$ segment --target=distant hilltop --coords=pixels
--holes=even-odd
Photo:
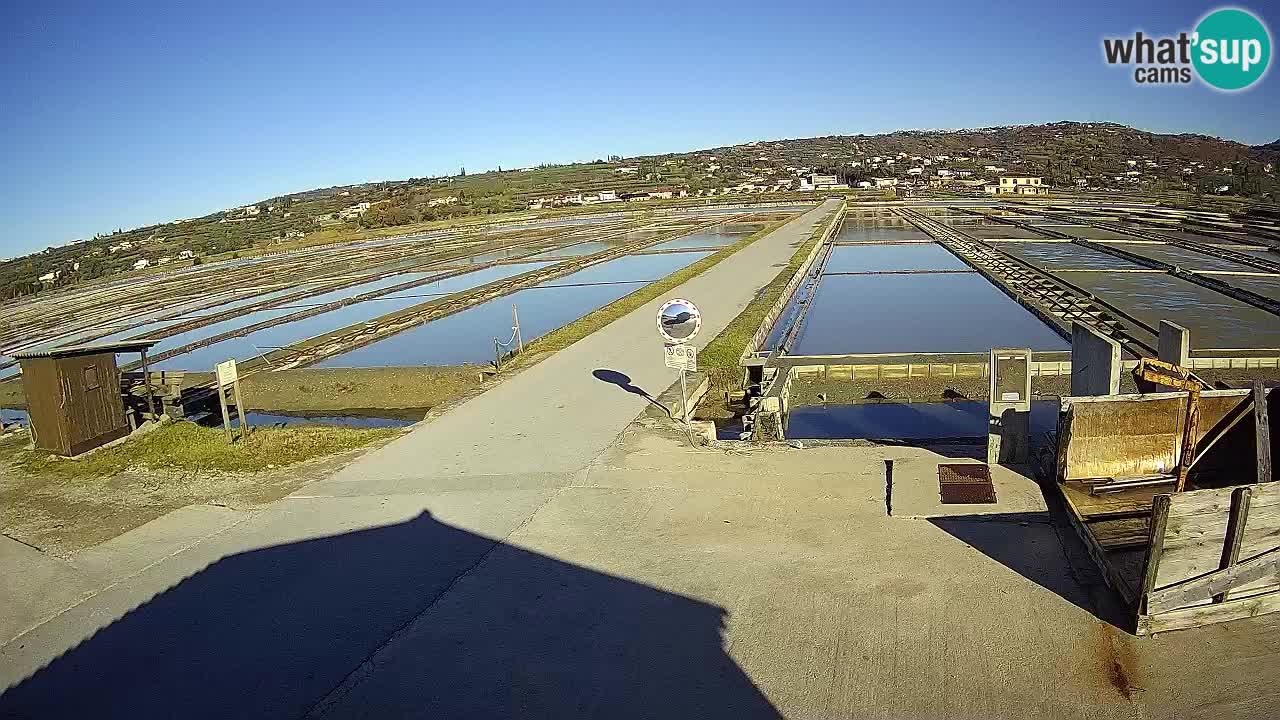
[[[842,135],[762,141],[692,151],[633,157],[610,156],[590,162],[457,174],[330,187],[286,194],[199,217],[97,235],[89,240],[60,246],[0,263],[0,299],[18,297],[113,274],[197,263],[270,246],[336,242],[369,235],[419,231],[459,218],[609,202],[656,202],[732,194],[788,193],[814,189],[812,175],[828,179],[826,187],[931,187],[952,182],[974,188],[1005,173],[1043,176],[1046,187],[1219,194],[1274,202],[1279,189],[1274,168],[1280,161],[1280,140],[1257,147],[1205,135],[1152,133],[1113,122],[1066,122],[949,130],[902,130],[876,135]]]

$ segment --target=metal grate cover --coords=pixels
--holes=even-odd
[[[996,502],[995,490],[991,480],[989,467],[985,464],[975,463],[965,463],[961,464],[939,464],[938,469],[938,477],[942,504],[988,504]]]

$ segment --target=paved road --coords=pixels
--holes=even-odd
[[[595,369],[615,370],[630,377],[632,384],[657,396],[679,376],[664,366],[654,318],[665,297],[635,311],[401,439],[351,465],[317,492],[341,492],[341,483],[392,482],[402,490],[413,485],[412,481],[440,477],[574,472],[585,467],[645,408],[646,399],[593,377]],[[831,199],[674,290],[670,295],[690,299],[703,311],[703,329],[694,344],[700,347],[717,335],[780,270],[817,225],[841,204]]]

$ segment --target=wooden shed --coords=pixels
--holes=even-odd
[[[151,339],[112,343],[79,345],[31,350],[13,354],[21,363],[23,387],[27,402],[32,434],[36,447],[64,456],[77,455],[127,435],[131,430],[122,397],[120,375],[115,355],[124,352],[141,352],[145,361],[147,350],[158,342]]]

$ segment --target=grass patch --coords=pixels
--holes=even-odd
[[[537,354],[558,351],[582,339],[621,317],[669,292],[680,285],[710,269],[725,259],[789,222],[791,217],[768,224],[763,228],[668,276],[635,291],[525,345],[525,353],[516,359],[517,364],[521,364],[521,358],[534,358]]]
[[[205,428],[190,422],[174,422],[129,442],[97,452],[81,460],[67,460],[43,451],[12,447],[12,469],[27,473],[55,475],[70,478],[108,476],[133,468],[174,471],[256,472],[285,466],[350,450],[398,435],[401,430],[333,427],[266,428],[254,429],[248,438],[228,445],[220,428]]]

